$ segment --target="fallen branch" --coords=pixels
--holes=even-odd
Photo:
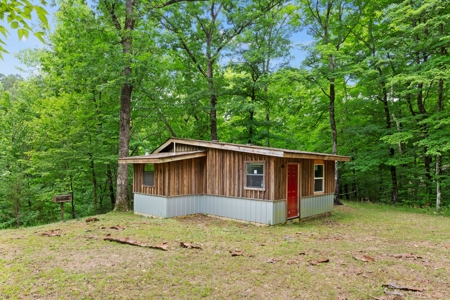
[[[397,296],[404,296],[404,294],[398,291],[390,291],[387,287],[386,289],[385,287],[384,292],[386,295]]]
[[[228,251],[230,252],[232,257],[238,256],[242,256],[243,255],[243,251],[238,249],[234,249],[236,250],[232,250]]]
[[[353,258],[360,261],[369,262],[374,262],[375,260],[375,259],[369,256],[363,255],[359,256],[353,256]]]
[[[191,243],[184,242],[180,242],[180,246],[184,248],[191,249],[197,249],[201,250],[203,249],[199,246],[190,244]]]
[[[128,244],[130,245],[142,247],[154,249],[166,251],[168,251],[168,245],[165,243],[153,246],[146,243],[141,242],[128,238],[130,237],[123,238],[119,238],[105,237],[103,240],[115,242],[123,244]]]
[[[96,222],[100,220],[99,219],[94,217],[90,217],[86,219],[86,223],[92,222]]]
[[[234,250],[229,250],[229,253],[230,251],[232,257],[241,256],[250,257],[254,257],[254,255],[252,255],[244,254],[242,250],[236,249]]]
[[[328,260],[330,259],[320,258],[319,259],[311,261],[309,261],[307,262],[311,265],[317,265],[323,263],[327,263],[330,261]]]
[[[281,259],[275,258],[270,258],[265,262],[268,263],[276,263],[280,261],[281,261]]]
[[[413,253],[409,254],[408,253],[406,254],[391,254],[387,255],[395,258],[404,259],[402,258],[417,259],[423,259],[423,257],[417,255],[411,254]]]
[[[389,284],[385,284],[381,286],[386,288],[393,289],[408,291],[417,292],[422,292],[423,290],[423,289],[411,287],[400,286],[400,285],[393,283],[387,283]]]
[[[112,226],[108,228],[111,229],[122,231],[126,228],[119,225],[115,225],[117,226]]]
[[[41,233],[41,236],[56,237],[54,236],[60,237],[61,235],[60,229],[54,229],[56,230],[52,230],[45,232]]]

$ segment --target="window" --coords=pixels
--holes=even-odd
[[[148,186],[154,186],[154,165],[152,164],[146,164],[144,165],[143,180],[143,185]]]
[[[252,162],[250,163],[246,163],[246,188],[261,189],[265,188],[264,187],[264,163],[262,162]]]
[[[324,165],[322,164],[315,164],[314,167],[314,191],[315,193],[324,192]]]

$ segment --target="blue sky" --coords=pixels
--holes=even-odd
[[[22,75],[23,77],[27,76],[27,73],[23,73],[15,67],[25,68],[15,56],[16,54],[25,49],[40,48],[46,46],[41,42],[31,33],[29,35],[29,39],[25,40],[19,40],[18,35],[16,30],[11,30],[9,24],[0,19],[0,24],[6,27],[9,33],[5,39],[1,34],[0,37],[6,44],[4,47],[9,53],[7,54],[3,54],[3,60],[0,60],[0,73],[5,75],[16,74]],[[49,14],[47,17],[51,27],[52,25],[53,15],[57,9],[57,7],[48,5],[45,8]],[[29,23],[30,27],[34,28],[38,28],[38,19],[34,12],[33,17]],[[39,0],[31,0],[32,4],[40,5]]]
[[[17,35],[17,31],[11,31],[7,39],[2,38],[6,43],[5,47],[9,54],[3,54],[3,60],[0,60],[0,73],[5,75],[14,74],[19,74],[25,77],[25,74],[16,69],[16,65],[20,67],[25,68],[20,62],[14,55],[20,51],[25,49],[30,48],[44,47],[44,45],[36,38],[30,34],[29,39],[25,41],[20,41]]]

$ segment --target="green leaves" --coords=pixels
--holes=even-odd
[[[46,15],[47,17],[47,11],[43,8],[40,6],[35,5],[33,8],[37,14],[38,17],[42,24],[44,28],[48,28],[48,21]],[[31,7],[30,9],[29,7],[30,11],[32,11]]]
[[[40,22],[40,24],[43,29],[47,29],[49,26],[47,18],[48,12],[41,6],[37,5],[33,5],[27,0],[15,0],[15,1],[3,3],[0,6],[0,20],[5,21],[9,24],[10,28],[17,31],[19,40],[29,37],[29,32],[33,31],[28,23],[32,20],[32,14],[35,12]],[[8,31],[4,26],[0,25],[0,33],[6,38]],[[42,43],[44,41],[42,32],[36,32],[35,35]],[[6,49],[0,46],[0,59],[3,53],[7,53]],[[4,41],[0,39],[0,43],[4,44]],[[44,6],[45,1],[40,1]]]
[[[409,141],[414,138],[414,137],[413,133],[409,132],[398,132],[387,136],[381,137],[380,140],[381,140],[388,144],[393,145],[397,145],[400,143],[405,143]]]

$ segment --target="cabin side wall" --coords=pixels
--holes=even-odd
[[[281,200],[286,199],[286,192],[287,178],[286,165],[289,163],[298,163],[300,166],[300,186],[299,184],[301,198],[315,196],[314,191],[314,159],[309,159],[275,158],[271,157],[274,161],[274,173],[278,175],[274,178],[275,192],[274,200]],[[334,193],[335,185],[334,177],[335,171],[335,161],[324,161],[324,192],[317,195]]]
[[[158,164],[154,164],[155,176],[154,188],[142,185],[144,164],[134,164],[134,171],[133,192],[151,195],[170,196],[203,194],[262,200],[286,200],[287,163],[298,163],[300,167],[300,194],[302,198],[315,196],[314,191],[314,159],[301,159],[272,157],[263,155],[216,149],[208,149],[208,156],[204,157]],[[252,162],[265,162],[264,189],[245,189],[245,180],[246,174],[245,163]],[[334,177],[335,171],[335,161],[324,161],[324,190],[324,194],[334,193],[335,185]]]
[[[186,195],[205,194],[206,157],[197,158],[158,164],[154,164],[154,186],[152,187],[143,185],[143,178],[144,164],[134,164],[133,189],[133,193],[145,194],[149,195],[172,196]]]
[[[272,157],[256,154],[216,149],[208,149],[207,161],[206,165],[207,173],[206,194],[211,195],[217,195],[229,197],[254,199],[261,200],[273,200],[276,187],[274,185],[274,177],[273,170],[274,170]],[[264,162],[264,189],[253,189],[245,187],[246,181],[246,162]]]

